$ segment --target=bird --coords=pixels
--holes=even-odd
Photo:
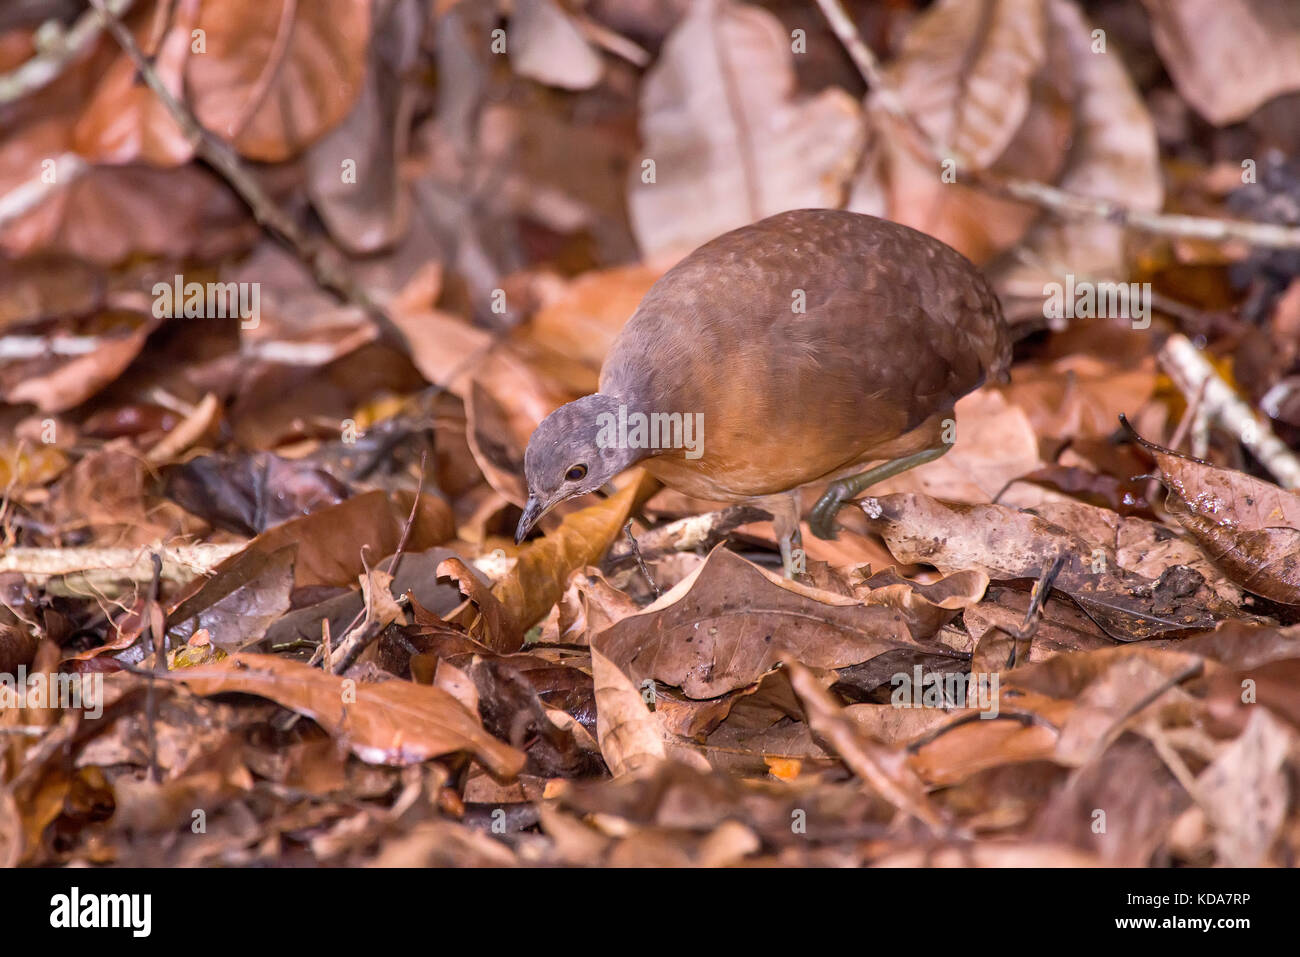
[[[801,546],[798,490],[807,485],[830,482],[808,517],[812,532],[823,539],[834,538],[838,508],[871,485],[947,453],[955,438],[955,401],[991,379],[1006,381],[1012,345],[998,297],[977,267],[952,247],[918,230],[875,216],[830,208],[784,211],[720,235],[687,255],[654,283],[616,337],[603,363],[596,392],[556,408],[533,431],[523,456],[528,497],[514,537],[519,545],[544,515],[562,501],[602,488],[621,472],[639,464],[664,484],[688,495],[713,501],[757,504],[772,514],[786,577],[794,577],[794,551]]]

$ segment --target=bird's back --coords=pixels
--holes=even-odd
[[[662,412],[704,413],[704,457],[692,462],[673,456],[653,460],[650,466],[677,487],[689,486],[692,472],[706,478],[695,491],[723,488],[736,498],[773,492],[832,474],[853,463],[892,456],[899,439],[950,413],[954,402],[990,377],[1003,377],[1010,360],[1009,339],[997,297],[979,271],[959,253],[932,237],[886,220],[837,210],[799,210],[779,214],[721,236],[688,255],[653,286],[614,343],[601,374],[601,392],[625,398],[629,405]]]

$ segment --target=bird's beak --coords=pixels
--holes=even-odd
[[[521,544],[542,516],[550,509],[551,505],[546,505],[534,495],[530,495],[527,501],[515,533],[515,545]]]

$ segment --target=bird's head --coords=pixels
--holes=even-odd
[[[620,399],[597,392],[562,406],[544,418],[531,437],[525,453],[524,466],[529,496],[515,535],[516,544],[521,543],[541,517],[560,502],[600,488],[620,473],[645,458],[651,450],[627,447],[616,441],[601,440],[602,429],[606,429],[605,436],[617,435],[617,428],[610,429],[610,424],[618,421]]]

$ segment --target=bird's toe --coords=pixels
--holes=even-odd
[[[815,504],[809,518],[809,525],[814,535],[823,540],[834,540],[836,536],[835,522],[837,514],[845,499],[845,490],[840,487],[838,483],[833,483]]]

